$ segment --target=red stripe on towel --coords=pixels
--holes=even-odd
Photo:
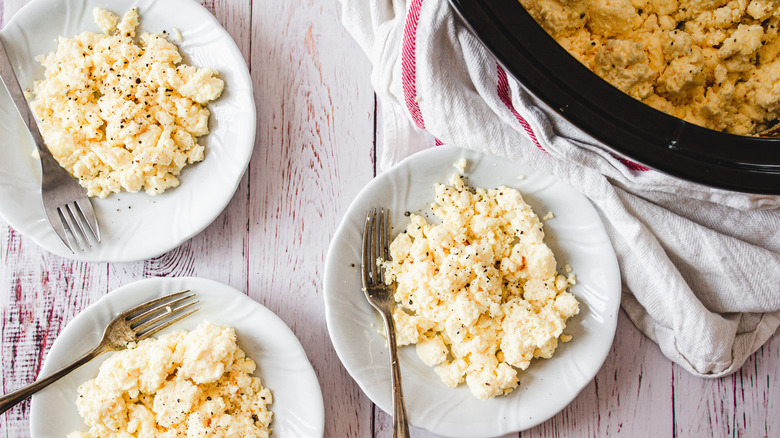
[[[411,116],[417,127],[424,130],[425,126],[423,118],[418,103],[416,89],[416,32],[419,21],[421,7],[424,0],[412,0],[408,10],[404,30],[402,44],[402,86],[405,102]]]
[[[423,130],[426,130],[424,121],[419,104],[416,87],[416,33],[421,11],[423,0],[412,0],[407,13],[402,43],[402,64],[401,68],[402,80],[402,88],[404,95],[404,99],[408,110],[417,127]],[[436,147],[445,144],[434,136]]]
[[[498,77],[497,84],[497,94],[499,98],[511,112],[536,146],[540,149],[546,152],[539,142],[533,130],[528,122],[517,112],[512,103],[507,74],[503,68],[498,63],[496,64]]]
[[[498,76],[497,87],[497,94],[500,99],[512,113],[532,140],[537,147],[544,151],[544,149],[540,144],[537,139],[534,132],[528,123],[514,108],[511,99],[507,75],[504,69],[497,63],[497,72]],[[649,171],[649,168],[624,158],[615,156],[615,158],[632,171]]]
[[[618,160],[628,168],[633,171],[647,171],[651,170],[651,169],[642,165],[627,159],[620,157],[616,157]]]

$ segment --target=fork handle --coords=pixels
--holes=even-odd
[[[16,76],[8,54],[2,39],[0,37],[0,78],[5,85],[21,117],[28,128],[41,155],[50,155],[49,151],[44,142],[38,126]]]
[[[20,389],[0,397],[0,414],[4,413],[12,407],[69,373],[101,354],[109,350],[100,346],[88,352],[69,365],[58,371],[44,378],[38,380]]]
[[[30,133],[37,148],[41,161],[41,166],[45,168],[45,172],[52,173],[57,173],[62,178],[63,172],[69,179],[70,176],[65,169],[60,166],[47,147],[42,136],[38,123],[34,116],[16,75],[14,69],[2,38],[0,36],[0,82],[4,83],[7,90],[20,116],[26,125]],[[0,84],[0,90],[2,90],[2,84]],[[46,183],[45,177],[42,183]]]
[[[406,411],[403,396],[400,367],[398,358],[394,322],[392,315],[386,312],[382,312],[387,334],[388,346],[390,351],[394,409],[393,410],[393,438],[409,438],[410,436]]]

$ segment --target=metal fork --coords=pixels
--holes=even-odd
[[[58,163],[45,145],[37,123],[31,111],[14,71],[2,40],[0,38],[0,78],[5,84],[18,111],[28,128],[37,147],[40,156],[42,175],[42,203],[48,221],[59,238],[72,253],[75,247],[83,251],[94,242],[100,243],[100,234],[95,214],[89,199],[77,181],[64,169]],[[92,239],[88,236],[87,229],[91,233]]]
[[[404,404],[399,361],[398,361],[395,326],[392,314],[395,306],[395,296],[396,287],[395,283],[386,284],[384,270],[380,265],[380,261],[390,260],[389,247],[391,236],[390,210],[381,209],[378,215],[376,208],[368,213],[363,233],[362,270],[363,290],[369,303],[380,313],[385,324],[385,328],[391,360],[394,411],[393,415],[394,421],[393,436],[397,438],[409,438],[409,431],[406,410]]]
[[[186,290],[147,301],[117,315],[108,325],[98,346],[64,368],[21,389],[0,397],[0,415],[18,403],[103,353],[125,349],[130,342],[137,342],[147,338],[152,335],[199,310],[198,307],[182,314],[185,310],[190,308],[199,302],[189,300],[196,295]]]

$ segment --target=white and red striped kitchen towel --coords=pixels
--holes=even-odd
[[[343,23],[373,63],[372,82],[381,104],[384,144],[381,164],[384,169],[418,150],[442,143],[503,156],[554,174],[587,196],[599,210],[618,256],[623,282],[623,307],[636,326],[659,345],[666,356],[696,375],[715,377],[734,372],[774,334],[780,322],[780,197],[740,194],[709,188],[668,176],[613,156],[599,143],[541,105],[498,65],[486,50],[455,17],[446,0],[342,0]]]

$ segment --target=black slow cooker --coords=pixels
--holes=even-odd
[[[625,94],[589,70],[566,51],[531,17],[517,0],[449,0],[465,24],[496,58],[498,62],[528,90],[574,125],[603,143],[621,156],[674,176],[714,187],[750,193],[780,194],[780,139],[733,135],[704,128],[681,120],[650,107]]]

